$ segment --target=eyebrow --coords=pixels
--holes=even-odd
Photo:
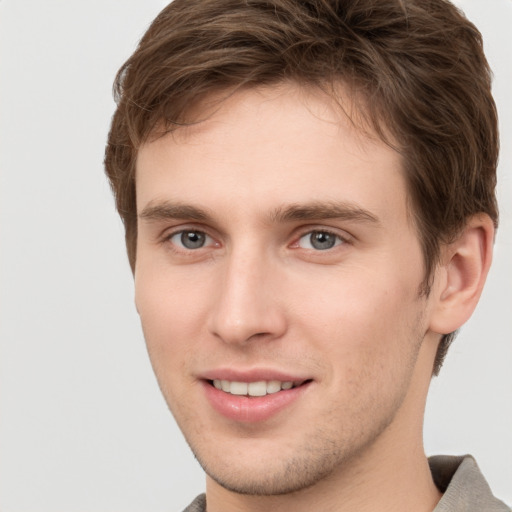
[[[198,207],[186,204],[174,203],[166,201],[160,202],[155,204],[151,201],[139,214],[139,218],[153,221],[175,219],[185,219],[199,221],[206,221],[212,219],[212,214],[206,210]]]
[[[380,225],[379,218],[369,211],[349,202],[329,201],[331,202],[313,202],[302,204],[294,204],[278,207],[269,214],[270,223],[284,223],[296,221],[311,221],[327,219],[338,219]],[[183,219],[195,221],[212,221],[214,215],[210,210],[187,204],[175,203],[167,201],[155,203],[151,201],[139,214],[140,219],[154,221],[176,219]]]
[[[271,220],[275,222],[306,221],[329,219],[336,219],[375,224],[380,224],[379,218],[369,211],[349,202],[342,202],[333,201],[329,202],[315,202],[304,204],[293,204],[283,207],[277,208],[271,215]]]

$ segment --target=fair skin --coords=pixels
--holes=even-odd
[[[188,442],[206,472],[208,512],[253,511],[432,511],[441,497],[431,478],[422,443],[423,411],[440,334],[456,330],[471,314],[480,293],[491,258],[492,224],[486,216],[474,217],[458,241],[443,250],[429,297],[418,293],[424,276],[421,246],[410,215],[400,156],[388,146],[357,129],[327,97],[288,83],[278,87],[242,90],[229,97],[206,120],[150,141],[140,149],[137,165],[138,242],[135,274],[136,300],[150,356],[161,390]]]

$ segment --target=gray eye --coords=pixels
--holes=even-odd
[[[308,233],[301,237],[299,241],[299,246],[303,248],[309,249],[320,250],[327,250],[332,248],[342,243],[342,239],[337,235],[334,234],[327,231],[313,231]]]
[[[205,233],[198,231],[182,231],[178,233],[175,233],[171,239],[171,241],[177,245],[180,245],[184,248],[192,250],[193,249],[198,249],[204,247],[208,237]]]

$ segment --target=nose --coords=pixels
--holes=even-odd
[[[234,252],[223,261],[222,269],[217,277],[217,292],[209,319],[209,329],[212,334],[226,343],[243,345],[258,339],[272,340],[281,337],[286,330],[286,316],[282,304],[284,303],[276,266],[260,255],[252,254],[248,251],[244,254]]]

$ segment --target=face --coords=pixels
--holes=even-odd
[[[276,88],[244,90],[228,98],[207,120],[154,140],[141,148],[137,164],[138,243],[135,277],[137,306],[153,366],[163,394],[194,453],[211,479],[229,490],[254,494],[279,494],[304,488],[342,472],[386,442],[390,431],[405,431],[413,415],[409,402],[428,325],[429,299],[418,295],[424,267],[419,241],[409,218],[400,158],[392,149],[358,131],[322,94],[287,85]]]

